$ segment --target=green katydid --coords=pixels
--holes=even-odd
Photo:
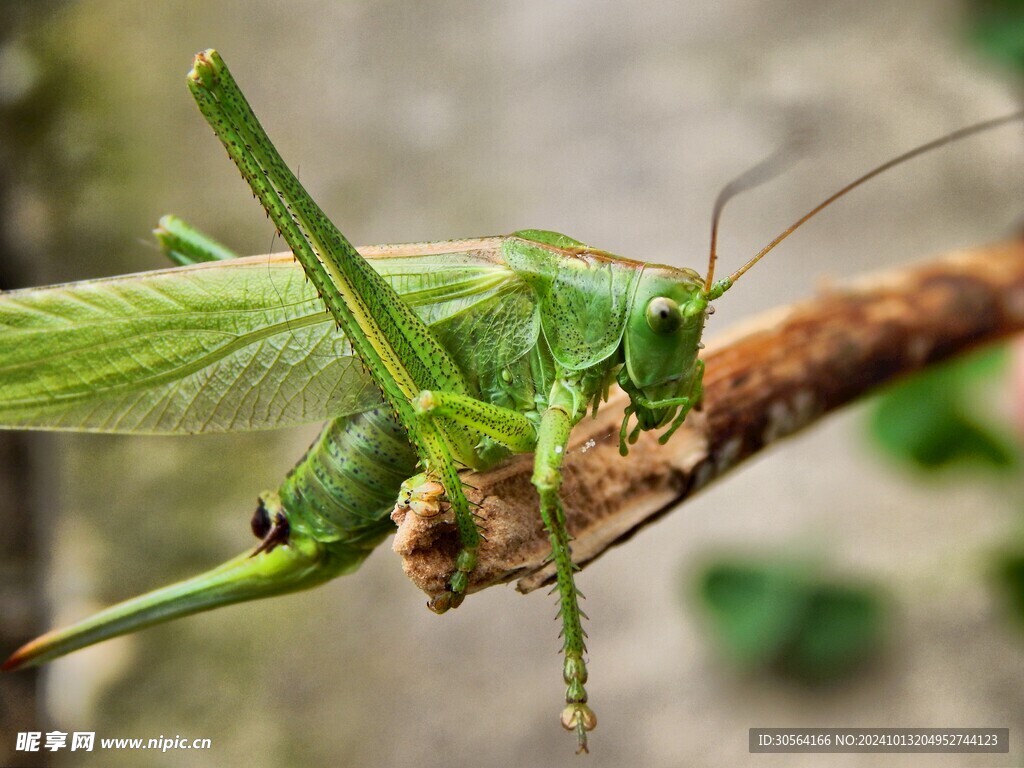
[[[718,220],[727,199],[763,178],[766,165],[729,185],[715,204],[708,274],[620,258],[555,233],[527,229],[504,237],[354,249],[306,193],[269,141],[218,54],[208,50],[198,55],[188,79],[194,98],[304,270],[295,269],[290,256],[240,259],[175,219],[164,220],[157,236],[180,268],[0,295],[0,424],[4,427],[140,433],[182,433],[270,428],[329,418],[322,434],[276,492],[262,493],[251,523],[260,545],[205,574],[121,603],[63,630],[49,633],[13,653],[4,669],[39,663],[88,645],[162,621],[232,603],[304,589],[354,570],[393,528],[388,515],[396,502],[421,515],[435,514],[442,500],[454,513],[462,547],[446,592],[430,600],[439,613],[461,604],[480,540],[477,518],[462,489],[460,469],[489,469],[511,453],[533,452],[541,515],[550,536],[563,626],[566,703],[560,719],[584,751],[596,719],[587,702],[584,636],[566,523],[558,496],[561,465],[572,428],[618,384],[630,395],[619,436],[623,453],[641,431],[663,428],[666,441],[701,400],[703,365],[698,355],[704,323],[713,302],[756,262],[827,205],[887,168],[945,143],[1022,118],[1022,112],[971,126],[899,156],[847,185],[795,222],[729,277],[714,281]]]

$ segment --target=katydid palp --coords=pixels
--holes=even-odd
[[[443,500],[454,514],[462,546],[448,590],[430,601],[439,613],[462,602],[481,534],[458,475],[462,468],[487,469],[511,453],[533,452],[541,515],[550,535],[564,634],[564,677],[568,688],[561,723],[576,734],[581,751],[596,720],[587,703],[584,637],[566,524],[558,497],[561,465],[571,429],[618,383],[630,397],[619,434],[623,452],[640,431],[663,428],[666,440],[700,402],[703,367],[697,352],[709,307],[749,268],[816,212],[876,174],[935,146],[1020,118],[1020,113],[966,128],[892,160],[849,184],[797,221],[728,278],[713,281],[717,221],[727,197],[761,180],[757,171],[726,188],[715,207],[708,274],[623,259],[554,233],[528,229],[505,237],[354,249],[307,195],[274,149],[216,52],[200,53],[188,81],[198,104],[305,271],[293,268],[291,257],[240,259],[172,219],[159,232],[166,250],[178,263],[203,262],[159,272],[0,295],[1,424],[5,427],[143,433],[185,433],[269,428],[329,418],[322,434],[276,492],[261,493],[252,524],[260,545],[210,572],[112,607],[67,629],[49,633],[14,653],[4,668],[42,662],[118,634],[221,605],[307,588],[353,570],[392,529],[389,514],[396,501],[418,514],[433,514]]]

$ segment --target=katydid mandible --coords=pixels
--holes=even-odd
[[[587,702],[585,648],[569,536],[559,497],[562,463],[572,428],[618,384],[630,396],[619,435],[622,453],[641,431],[662,429],[665,442],[701,402],[703,365],[698,355],[704,324],[712,303],[757,261],[819,211],[878,173],[935,147],[1024,117],[1021,112],[962,129],[891,160],[845,186],[785,230],[729,277],[714,281],[718,220],[729,197],[762,181],[770,164],[746,174],[724,190],[714,207],[708,274],[623,259],[555,233],[524,229],[509,236],[356,250],[320,210],[275,151],[217,52],[199,53],[187,81],[199,107],[301,265],[304,275],[282,257],[241,259],[173,217],[162,220],[157,239],[180,268],[0,295],[0,378],[0,425],[11,428],[158,433],[261,429],[329,418],[321,435],[276,492],[261,493],[251,525],[259,546],[211,571],[114,606],[70,627],[49,633],[13,653],[3,668],[38,664],[90,644],[163,621],[227,604],[305,589],[354,570],[393,528],[388,515],[396,503],[419,515],[436,514],[444,504],[454,515],[462,547],[447,589],[428,604],[439,613],[461,604],[480,542],[478,519],[462,488],[461,469],[487,470],[512,453],[533,452],[535,484],[556,567],[567,691],[560,722],[576,734],[580,752],[597,721]]]

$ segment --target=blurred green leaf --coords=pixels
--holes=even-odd
[[[789,638],[803,608],[803,600],[795,577],[784,568],[741,562],[720,562],[707,567],[699,578],[699,595],[706,609],[712,617],[719,640],[724,649],[738,664],[749,665],[773,658]]]
[[[717,645],[733,663],[748,669],[771,669],[785,676],[805,682],[819,683],[837,679],[849,673],[877,651],[884,629],[884,612],[882,601],[875,590],[838,583],[816,576],[809,567],[784,558],[770,560],[733,558],[719,560],[704,567],[697,577],[697,592]]]
[[[977,408],[974,403],[978,383],[1003,371],[1006,358],[1005,350],[1000,348],[931,369],[891,388],[879,397],[871,413],[870,428],[875,440],[894,457],[926,470],[943,469],[955,464],[968,463],[1002,471],[1016,466],[1016,450],[1006,437],[976,414]]]
[[[974,0],[966,4],[973,17],[970,28],[970,39],[973,44],[993,59],[1017,69],[1019,73],[1024,73],[1024,0]]]
[[[1019,550],[1001,553],[994,558],[995,567],[994,571],[997,589],[1003,594],[1008,609],[1013,618],[1024,625],[1024,551]]]
[[[870,590],[854,588],[844,585],[824,583],[810,589],[802,619],[795,636],[778,660],[781,668],[792,676],[810,682],[824,682],[844,676],[866,660],[877,648],[884,629],[884,613],[881,600]]]

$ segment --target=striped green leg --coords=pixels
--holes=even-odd
[[[596,716],[587,704],[587,694],[584,687],[587,680],[587,671],[584,658],[586,634],[581,623],[582,612],[579,606],[579,595],[574,582],[574,573],[578,568],[572,561],[570,542],[563,509],[558,495],[562,480],[561,469],[573,421],[568,412],[559,406],[547,408],[542,417],[535,455],[534,475],[532,479],[540,498],[540,512],[551,542],[553,560],[556,566],[557,587],[560,597],[564,661],[563,676],[567,685],[566,704],[561,716],[562,726],[576,733],[578,742],[578,752],[587,752],[587,732],[596,727]]]
[[[535,426],[527,417],[517,411],[481,401],[469,396],[444,392],[422,391],[412,402],[413,409],[421,422],[439,417],[447,418],[487,436],[516,453],[532,452],[536,446],[537,434]]]
[[[443,423],[440,419],[449,420],[459,426],[489,437],[513,451],[521,453],[533,450],[536,442],[536,429],[526,417],[515,411],[480,401],[468,395],[448,392],[424,390],[414,399],[411,404],[421,429]],[[456,571],[450,583],[451,591],[435,598],[427,605],[434,611],[441,612],[460,603],[471,572],[476,564],[476,551],[467,551],[465,544],[456,559]]]
[[[462,545],[457,572],[452,576],[450,597],[430,606],[439,612],[459,604],[474,563],[481,538],[457,473],[461,465],[473,465],[477,436],[459,426],[437,422],[419,422],[409,401],[423,390],[440,390],[469,395],[469,387],[455,361],[426,325],[346,239],[310,197],[272,145],[217,52],[210,50],[197,55],[187,81],[200,109],[309,277],[325,304],[370,373],[415,446],[429,476],[442,484],[454,512]]]
[[[585,652],[585,633],[582,627],[578,593],[574,581],[575,565],[572,561],[570,542],[559,494],[562,478],[561,469],[574,421],[568,411],[574,398],[566,389],[559,392],[565,401],[547,409],[543,414],[539,430],[523,414],[463,396],[440,392],[423,392],[412,403],[421,419],[444,417],[473,428],[516,452],[536,451],[533,481],[540,498],[540,510],[551,544],[560,598],[564,659],[563,677],[567,685],[566,705],[560,718],[565,728],[576,732],[579,752],[587,752],[587,733],[596,726],[596,717],[587,704]]]

